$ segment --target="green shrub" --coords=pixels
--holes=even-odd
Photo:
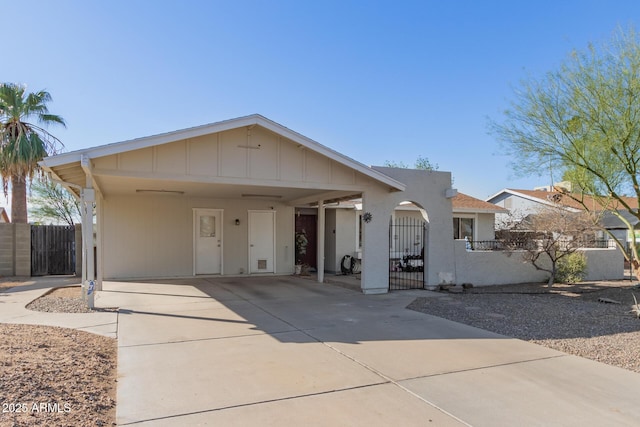
[[[556,282],[569,283],[569,284],[581,282],[586,275],[587,262],[586,257],[582,252],[574,252],[563,258],[558,261],[558,264],[556,276]]]

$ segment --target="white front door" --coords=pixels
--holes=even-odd
[[[274,272],[275,236],[275,211],[249,211],[249,259],[250,263],[249,270],[250,273],[261,273]]]
[[[194,209],[194,274],[222,274],[222,210],[216,209]]]

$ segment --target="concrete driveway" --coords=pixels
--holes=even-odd
[[[292,277],[191,279],[141,283],[106,282],[97,302],[103,306],[119,306],[118,327],[118,377],[117,416],[119,425],[312,426],[465,426],[532,426],[637,425],[640,415],[637,397],[640,387],[640,375],[403,308],[417,296],[438,295],[421,290],[369,296],[343,288]]]

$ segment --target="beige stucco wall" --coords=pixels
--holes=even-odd
[[[102,236],[104,271],[105,278],[146,277],[173,277],[193,275],[193,208],[223,209],[223,272],[227,275],[246,273],[248,269],[248,210],[274,210],[276,214],[276,237],[275,274],[293,273],[293,247],[294,211],[291,207],[269,201],[254,201],[227,199],[197,198],[178,196],[139,195],[135,196],[111,196],[100,202],[103,216]],[[240,221],[240,226],[234,225],[237,217]]]

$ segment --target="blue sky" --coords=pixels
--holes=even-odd
[[[516,179],[494,138],[487,134],[487,118],[499,119],[520,80],[555,69],[573,48],[584,49],[588,43],[608,39],[617,26],[639,28],[640,1],[548,1],[277,1],[114,0],[0,1],[3,10],[12,12],[3,19],[4,49],[1,80],[27,84],[30,90],[47,89],[53,97],[50,111],[66,118],[68,129],[51,128],[70,151],[258,113],[365,164],[382,165],[387,159],[411,164],[421,155],[454,174],[454,188],[482,199],[504,188],[527,188],[548,184],[549,176]]]

